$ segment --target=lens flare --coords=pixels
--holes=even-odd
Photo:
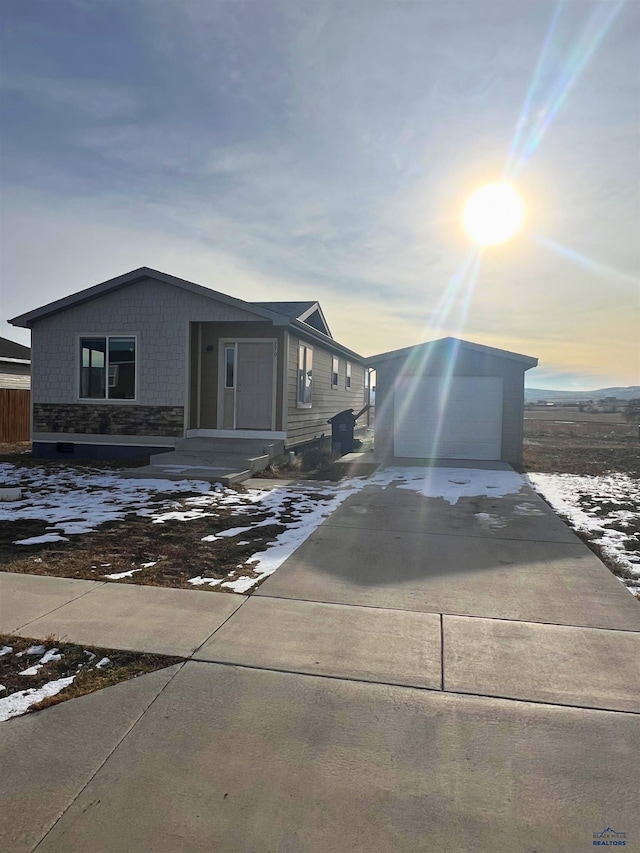
[[[465,204],[463,215],[463,222],[468,233],[475,242],[482,246],[499,244],[513,237],[521,228],[524,218],[524,206],[521,198],[513,186],[507,183],[498,182],[486,185],[475,191]]]

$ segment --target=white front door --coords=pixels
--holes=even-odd
[[[398,380],[395,391],[394,410],[394,455],[398,457],[499,460],[501,455],[503,392],[502,379],[498,377],[451,377],[448,381],[442,377],[428,376],[407,376]]]
[[[274,342],[254,342],[248,343],[238,342],[237,347],[236,412],[236,429],[245,429],[273,430],[274,374]]]

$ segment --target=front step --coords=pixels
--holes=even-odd
[[[123,476],[133,478],[156,478],[173,480],[196,479],[227,484],[243,482],[257,472],[266,469],[273,460],[282,456],[284,452],[284,442],[259,439],[198,438],[178,439],[175,450],[152,455],[148,466],[122,471]]]
[[[196,452],[245,454],[251,457],[267,454],[272,459],[284,454],[284,441],[280,440],[264,439],[220,438],[195,437],[176,440],[175,451],[190,453]]]
[[[138,468],[121,470],[120,477],[136,479],[156,479],[173,481],[194,480],[199,480],[212,483],[220,483],[224,485],[229,485],[241,483],[254,475],[250,469],[238,470],[212,466],[183,468],[179,466],[174,467],[170,466],[149,465]]]

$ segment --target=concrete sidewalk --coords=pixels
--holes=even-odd
[[[455,506],[397,488],[370,485],[348,499],[252,597],[9,575],[2,576],[0,628],[35,637],[50,633],[81,642],[167,652],[191,658],[182,665],[2,725],[1,762],[18,770],[0,776],[0,798],[7,818],[0,849],[51,851],[390,851],[581,851],[592,848],[593,834],[610,827],[626,835],[627,849],[640,849],[640,826],[634,793],[640,787],[639,606],[625,589],[530,489],[502,497],[461,498]]]

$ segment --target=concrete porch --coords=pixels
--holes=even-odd
[[[172,480],[195,479],[222,483],[226,485],[242,482],[284,456],[284,441],[271,439],[223,438],[192,437],[178,440],[174,450],[152,455],[149,464],[136,469],[125,469],[121,472],[124,477],[144,479],[157,478]]]

